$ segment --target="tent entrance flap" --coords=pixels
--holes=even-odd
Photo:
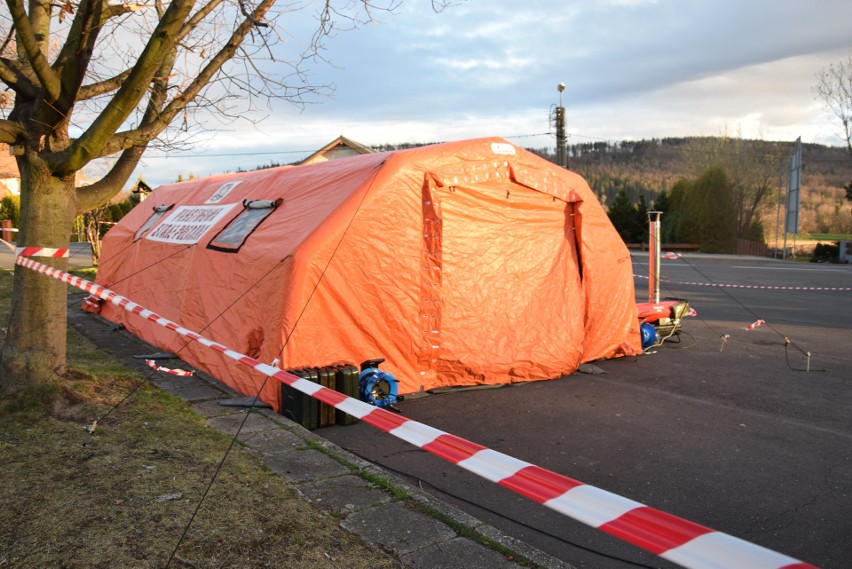
[[[583,295],[572,218],[574,205],[517,184],[505,180],[481,185],[424,188],[424,257],[423,288],[423,301],[435,308],[428,317],[433,368],[443,380],[485,382],[501,376],[506,382],[516,379],[539,379],[561,375],[557,367],[570,368],[581,355],[584,315],[576,308]]]
[[[426,181],[422,189],[422,214],[423,236],[420,270],[420,304],[418,330],[417,358],[420,374],[429,383],[437,382],[437,364],[442,354],[441,347],[441,310],[442,260],[442,222],[436,188]]]

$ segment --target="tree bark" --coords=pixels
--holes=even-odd
[[[67,300],[66,285],[29,269],[15,267],[12,304],[6,341],[0,353],[0,390],[14,395],[32,387],[46,386],[57,381],[66,369],[66,332]],[[52,176],[43,161],[32,152],[27,160],[18,160],[23,184],[30,190],[22,195],[20,232],[17,246],[67,248],[75,209],[72,203],[74,187],[73,179],[57,179]],[[68,258],[34,257],[35,261],[64,270],[68,267]]]

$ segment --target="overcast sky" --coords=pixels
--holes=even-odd
[[[305,157],[342,134],[363,144],[446,141],[497,135],[524,147],[554,147],[554,130],[548,118],[560,99],[557,83],[567,85],[562,97],[570,143],[730,133],[752,138],[842,144],[840,124],[815,97],[813,89],[819,70],[852,55],[852,1],[848,0],[601,0],[469,0],[435,14],[429,0],[405,0],[394,14],[379,14],[380,22],[337,34],[326,43],[329,63],[311,66],[315,83],[334,83],[334,94],[302,109],[281,102],[257,125],[238,123],[217,128],[189,154],[164,156],[155,150],[148,151],[138,172],[152,185],[174,181],[179,173],[199,176],[244,169],[271,162],[288,163]],[[309,30],[311,10],[292,15],[293,29]]]

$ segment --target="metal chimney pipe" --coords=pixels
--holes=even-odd
[[[649,279],[648,302],[658,304],[660,300],[660,278],[659,269],[661,261],[660,218],[663,212],[656,211],[647,211],[649,223]]]

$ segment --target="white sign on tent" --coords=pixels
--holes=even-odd
[[[177,244],[192,244],[196,243],[237,204],[225,204],[213,206],[180,206],[168,217],[164,220],[150,233],[145,237],[149,240]]]

